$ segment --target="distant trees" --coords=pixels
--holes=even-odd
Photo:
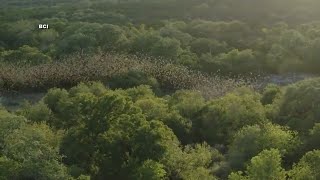
[[[129,43],[124,31],[121,27],[115,25],[107,24],[105,25],[103,25],[99,32],[96,34],[99,46],[104,50],[110,51],[114,50],[119,51],[124,51],[128,50],[128,43]]]
[[[96,42],[96,40],[95,38],[88,36],[82,33],[76,33],[78,34],[74,34],[63,40],[60,45],[60,52],[66,54],[79,52],[84,53],[90,53],[91,50],[92,52]]]
[[[218,42],[218,41],[205,38],[197,38],[199,39],[195,39],[192,43],[191,41],[190,48],[191,46],[191,51],[196,53],[199,55],[203,54],[208,53],[215,55],[226,52],[227,48],[227,44],[224,42],[225,43]]]
[[[44,54],[36,48],[26,45],[21,47],[17,50],[15,50],[3,51],[0,55],[0,61],[8,63],[18,64],[31,65],[36,65],[50,62],[51,60],[50,56]]]
[[[255,25],[240,20],[227,21],[193,20],[189,22],[168,20],[156,25],[120,24],[109,24],[104,21],[75,21],[75,19],[68,19],[62,12],[56,17],[50,18],[46,17],[43,21],[50,23],[51,29],[40,31],[36,28],[40,20],[26,20],[7,23],[1,25],[1,33],[9,36],[0,36],[0,42],[2,58],[9,62],[18,61],[11,54],[28,46],[38,55],[30,59],[44,59],[42,60],[32,60],[38,63],[46,62],[50,59],[54,60],[74,53],[89,54],[100,52],[113,52],[152,56],[172,60],[172,62],[209,73],[236,74],[244,74],[264,72],[272,73],[305,72],[317,73],[318,55],[317,49],[318,45],[317,32],[319,28],[315,22],[290,28],[286,23],[279,23],[271,26]],[[211,8],[210,3],[203,3],[197,8]],[[78,16],[86,16],[78,11]],[[94,12],[88,10],[89,14]]]
[[[131,51],[139,53],[148,54],[152,56],[159,57],[163,57],[171,59],[176,59],[180,54],[182,52],[181,45],[180,41],[179,41],[175,39],[165,37],[165,38],[161,37],[158,33],[154,32],[147,32],[147,34],[143,33],[139,34],[133,41],[131,45],[132,48]]]
[[[315,25],[302,25],[295,28],[290,28],[284,23],[279,23],[267,28],[263,27],[259,30],[244,22],[238,21],[223,22],[225,21],[194,20],[190,22],[176,21],[166,21],[162,24],[155,27],[143,25],[139,27],[132,24],[122,25],[98,23],[94,22],[70,22],[64,17],[46,18],[45,20],[51,23],[52,29],[36,32],[31,35],[30,32],[35,31],[37,21],[19,21],[2,25],[2,33],[10,35],[11,39],[7,37],[1,37],[1,43],[3,58],[11,62],[17,61],[14,57],[7,55],[27,46],[38,50],[37,54],[43,54],[36,57],[45,60],[33,60],[38,63],[47,62],[47,59],[55,59],[75,53],[88,54],[110,51],[120,53],[142,54],[171,60],[178,64],[185,65],[192,68],[211,73],[234,74],[245,74],[264,71],[274,73],[299,72],[318,72],[314,68],[317,63],[318,54],[316,50],[319,44],[317,38],[314,38],[317,29]]]
[[[320,63],[319,60],[320,55],[319,51],[316,50],[319,49],[320,45],[320,38],[315,38],[317,39],[312,40],[309,47],[307,51],[309,51],[308,55],[305,57],[307,57],[306,60],[310,62],[307,62],[308,67],[307,67],[306,71],[317,72],[317,70],[315,68],[316,65],[318,67]]]
[[[216,56],[211,58],[206,57],[202,57],[201,59],[201,63],[202,69],[208,72],[212,72],[212,70],[216,70],[216,69],[225,74],[230,73],[246,74],[251,72],[259,72],[260,68],[259,63],[256,56],[253,51],[248,49],[249,50],[246,50],[240,51],[236,49],[226,53],[222,53]],[[210,54],[209,53],[209,57],[212,55]]]
[[[38,36],[39,42],[39,46],[41,50],[45,52],[49,50],[50,51],[52,47],[52,45],[53,47],[55,42],[56,44],[56,41],[59,37],[59,33],[56,31],[52,29],[48,29],[50,30],[41,31]]]

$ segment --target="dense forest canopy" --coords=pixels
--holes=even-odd
[[[319,95],[320,79],[311,79],[283,88],[273,85],[268,86],[261,95],[246,87],[239,88],[219,98],[205,99],[196,91],[180,90],[171,95],[160,97],[155,95],[150,86],[143,85],[132,88],[112,90],[99,83],[82,83],[68,90],[55,88],[50,90],[37,104],[24,103],[19,110],[10,113],[3,108],[0,112],[0,178],[5,179],[147,179],[269,179],[319,179],[320,147]]]
[[[23,0],[0,0],[0,180],[98,180],[102,179],[137,180],[225,180],[320,180],[320,79],[316,77],[286,85],[259,83],[257,79],[275,75],[285,77],[288,73],[318,76],[320,72],[320,1],[316,0]],[[39,24],[49,24],[49,29],[39,29]]]
[[[36,64],[54,61],[64,56],[80,52],[86,54],[109,51],[128,54],[142,54],[169,59],[178,64],[209,73],[234,74],[245,74],[249,72],[285,73],[292,72],[319,73],[319,53],[320,41],[319,37],[320,15],[318,10],[320,3],[316,0],[274,0],[270,1],[262,0],[170,0],[163,1],[145,0],[109,1],[105,0],[57,1],[50,0],[46,1],[27,0],[22,2],[18,1],[3,1],[0,16],[0,49],[2,62]],[[49,30],[38,30],[38,23],[49,24]]]

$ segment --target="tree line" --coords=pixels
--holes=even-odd
[[[253,2],[249,0],[240,6],[237,1],[187,1],[183,3],[179,0],[163,1],[81,1],[75,5],[70,2],[58,1],[50,7],[49,1],[36,1],[29,6],[8,5],[0,17],[1,24],[0,29],[0,59],[1,63],[39,64],[58,60],[65,56],[76,53],[91,54],[99,52],[116,52],[120,54],[128,54],[145,55],[169,59],[175,63],[208,73],[232,74],[265,73],[286,73],[291,72],[318,73],[320,39],[318,19],[311,19],[317,12],[312,11],[304,16],[292,17],[292,8],[287,8],[281,16],[293,18],[296,22],[300,19],[310,18],[300,23],[291,23],[292,20],[281,18],[273,18],[269,23],[267,19],[272,13],[276,13],[278,8],[286,8],[279,5],[284,4],[290,7],[286,1],[279,3],[260,1],[266,5],[262,8],[270,7],[270,12],[265,14],[260,18],[261,22],[256,22],[249,19],[243,11],[244,5]],[[310,0],[310,2],[304,2],[300,8],[310,8],[316,6],[316,2]],[[208,10],[213,17],[207,17],[198,14],[190,9],[200,9],[199,12],[204,13]],[[49,24],[50,30],[38,30],[38,23]],[[259,17],[257,12],[248,11],[252,17]],[[303,2],[296,0],[292,3],[296,5]],[[216,14],[222,11],[227,14],[222,15]],[[149,6],[153,6],[152,11],[147,10]],[[252,4],[253,7],[263,7]],[[233,13],[239,13],[236,17]],[[16,15],[18,11],[20,15]]]

